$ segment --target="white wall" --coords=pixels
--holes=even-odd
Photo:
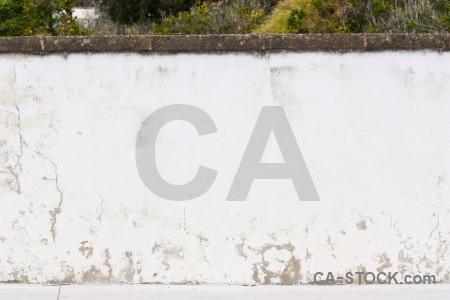
[[[450,53],[418,52],[339,53],[310,53],[257,55],[247,54],[214,54],[142,55],[136,54],[0,55],[0,280],[38,283],[61,282],[128,282],[258,284],[287,284],[312,282],[314,272],[342,274],[348,271],[397,272],[404,274],[435,274],[439,281],[449,282],[450,194]],[[229,202],[225,200],[262,106],[283,106],[320,198],[319,202],[299,201],[291,180],[255,180],[245,202]],[[200,165],[217,170],[218,176],[209,191],[199,198],[188,201],[170,201],[157,197],[145,187],[138,174],[135,159],[137,133],[144,120],[158,108],[177,103],[195,105],[210,114],[218,129],[217,133],[199,137],[194,127],[183,121],[171,122],[160,131],[157,147],[157,163],[162,176],[168,181],[181,184],[191,180]],[[264,155],[264,162],[278,162],[281,156],[273,136]]]

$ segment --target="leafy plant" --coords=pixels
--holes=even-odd
[[[270,4],[256,0],[230,0],[226,2],[219,3],[198,1],[188,12],[181,12],[176,15],[171,15],[163,19],[161,23],[157,24],[153,33],[160,34],[172,34],[176,33],[189,34],[218,34],[241,33],[249,33],[259,25],[262,21]]]
[[[406,33],[429,33],[450,32],[450,1],[446,0],[282,0],[276,6],[269,17],[253,32],[258,33],[347,33],[370,32]],[[297,13],[301,11],[305,12],[304,16]],[[302,26],[298,26],[300,21]],[[292,25],[297,22],[296,26]]]
[[[375,1],[371,3],[372,9],[372,15],[376,17],[380,16],[388,12],[390,8],[390,4],[388,3],[384,3],[379,1]]]
[[[0,0],[0,35],[7,36],[16,36],[21,35],[25,36],[36,35],[79,35],[86,32],[83,30],[72,16],[72,0]]]
[[[295,9],[290,12],[287,22],[288,27],[300,33],[303,32],[307,32],[307,28],[306,30],[303,23],[304,19],[307,15],[303,10]]]

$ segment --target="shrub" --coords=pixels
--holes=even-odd
[[[370,32],[407,33],[434,33],[450,31],[450,2],[446,0],[282,0],[274,9],[271,15],[253,32],[258,33],[353,33]]]
[[[72,9],[71,0],[0,0],[0,35],[7,36],[15,36],[22,35],[26,36],[33,35],[78,35],[83,34],[83,30],[75,21],[72,17]]]
[[[262,23],[264,17],[271,4],[270,2],[266,2],[255,0],[230,0],[227,2],[223,1],[218,3],[210,2],[198,2],[187,12],[183,12],[164,18],[161,23],[157,24],[154,31],[157,34],[172,34],[176,33],[189,34],[220,34],[243,33],[249,33]]]
[[[83,20],[86,30],[96,35],[147,35],[152,34],[156,23],[149,21],[144,23],[138,24],[118,24],[111,21],[106,15],[100,14],[98,17],[86,19]]]
[[[195,2],[195,0],[96,0],[101,10],[106,13],[111,20],[119,24],[142,24],[147,22],[150,20],[154,21],[159,19],[168,14],[175,13],[188,10]]]
[[[307,15],[304,10],[301,10],[295,9],[290,12],[289,17],[287,20],[287,26],[291,29],[300,33],[305,32],[307,32],[307,28],[306,30],[304,23],[304,20]]]

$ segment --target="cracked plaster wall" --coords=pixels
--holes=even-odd
[[[291,284],[310,283],[315,272],[397,271],[403,274],[435,274],[440,282],[449,282],[450,112],[450,54],[425,51],[364,53],[215,54],[142,55],[136,54],[0,55],[0,282],[52,283],[95,282],[266,284]],[[226,202],[225,199],[260,110],[263,105],[283,105],[321,200],[317,202],[300,202],[290,181],[283,180],[255,180],[246,202]],[[137,173],[134,154],[137,133],[144,119],[157,108],[176,103],[195,105],[207,112],[216,123],[219,133],[198,137],[192,126],[180,121],[170,123],[160,131],[157,149],[158,169],[167,181],[179,184],[189,181],[200,164],[218,170],[218,177],[209,191],[197,200],[174,202],[158,198],[145,188]],[[264,162],[280,161],[280,155],[273,137],[266,148]]]

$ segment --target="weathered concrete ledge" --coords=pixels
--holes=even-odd
[[[89,36],[67,37],[0,37],[0,53],[42,53],[67,52],[71,53],[82,52],[166,52],[170,53],[185,52],[240,52],[283,51],[303,52],[310,51],[332,51],[345,52],[349,51],[418,50],[431,50],[446,51],[450,50],[450,34],[318,34],[292,34],[290,35],[179,35],[157,36]]]

